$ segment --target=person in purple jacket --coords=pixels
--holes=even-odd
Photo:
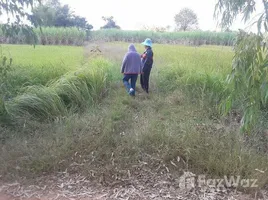
[[[128,51],[124,57],[121,69],[121,73],[124,73],[123,82],[127,91],[129,95],[134,96],[135,96],[136,82],[139,74],[141,74],[142,68],[142,64],[140,56],[140,54],[138,54],[134,45],[133,44],[129,45]]]

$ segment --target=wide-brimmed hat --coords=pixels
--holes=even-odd
[[[145,47],[146,46],[152,47],[152,40],[148,38],[142,43]]]

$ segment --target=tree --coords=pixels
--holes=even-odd
[[[33,43],[37,41],[37,38],[33,30],[33,26],[37,27],[40,22],[39,19],[34,16],[31,12],[24,8],[29,8],[33,9],[34,4],[38,4],[42,0],[8,0],[2,1],[4,0],[0,1],[0,15],[6,14],[7,16],[7,22],[1,26],[2,30],[6,37],[12,37],[16,36],[20,32],[24,35],[28,41]],[[30,21],[32,25],[28,25],[22,21]]]
[[[253,23],[257,25],[257,33],[251,33],[241,30],[238,34],[234,48],[235,55],[232,64],[232,70],[227,79],[228,88],[231,92],[226,98],[221,105],[222,111],[226,114],[230,111],[235,103],[241,105],[241,110],[243,111],[242,126],[242,130],[246,131],[250,131],[256,124],[262,111],[263,110],[268,108],[268,39],[266,34],[268,30],[268,3],[266,0],[262,0],[263,11],[259,16],[259,19]],[[257,1],[253,0],[218,0],[215,9],[215,17],[220,20],[221,27],[230,27],[238,15],[242,14],[244,22],[248,21],[254,13]]]
[[[109,16],[111,17],[102,17],[102,19],[107,23],[102,27],[100,28],[103,29],[114,29],[112,28],[116,29],[120,29],[120,26],[116,25],[116,23],[113,18],[113,16]]]
[[[194,11],[188,8],[183,8],[175,17],[175,22],[178,29],[179,30],[185,31],[194,29],[198,28],[198,20],[197,16],[194,12]]]
[[[59,6],[61,7],[57,8],[55,18],[55,22],[54,26],[59,27],[70,27],[74,26],[74,21],[72,20],[72,16],[73,14],[70,9],[68,5],[63,5],[65,6]]]
[[[55,24],[56,18],[56,11],[55,7],[44,5],[39,5],[33,9],[33,12],[34,16],[38,17],[41,21],[42,26],[53,26]]]
[[[68,5],[64,5],[62,6],[58,0],[50,0],[45,2],[45,3],[34,8],[33,13],[35,17],[40,19],[42,23],[42,26],[46,26],[67,27],[74,27],[81,28],[86,30],[90,30],[94,27],[93,26],[87,22],[86,18],[78,16],[73,13],[71,9]]]

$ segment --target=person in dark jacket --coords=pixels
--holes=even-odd
[[[146,51],[141,55],[143,67],[142,69],[142,73],[140,79],[141,86],[145,92],[149,93],[149,80],[151,71],[153,64],[153,54],[154,56],[152,49],[152,40],[148,38],[142,43],[145,47]]]
[[[137,52],[134,45],[132,43],[130,46],[129,44],[128,52],[125,56],[122,64],[121,71],[124,75],[123,82],[129,95],[134,96],[135,96],[136,82],[139,74],[141,74],[142,70],[142,64],[140,56]],[[130,80],[130,84],[129,82]]]

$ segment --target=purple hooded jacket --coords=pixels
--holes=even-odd
[[[137,52],[134,45],[132,43],[130,46],[129,44],[128,52],[125,56],[123,61],[121,69],[121,73],[128,74],[140,74],[142,70],[142,64],[140,56]]]

